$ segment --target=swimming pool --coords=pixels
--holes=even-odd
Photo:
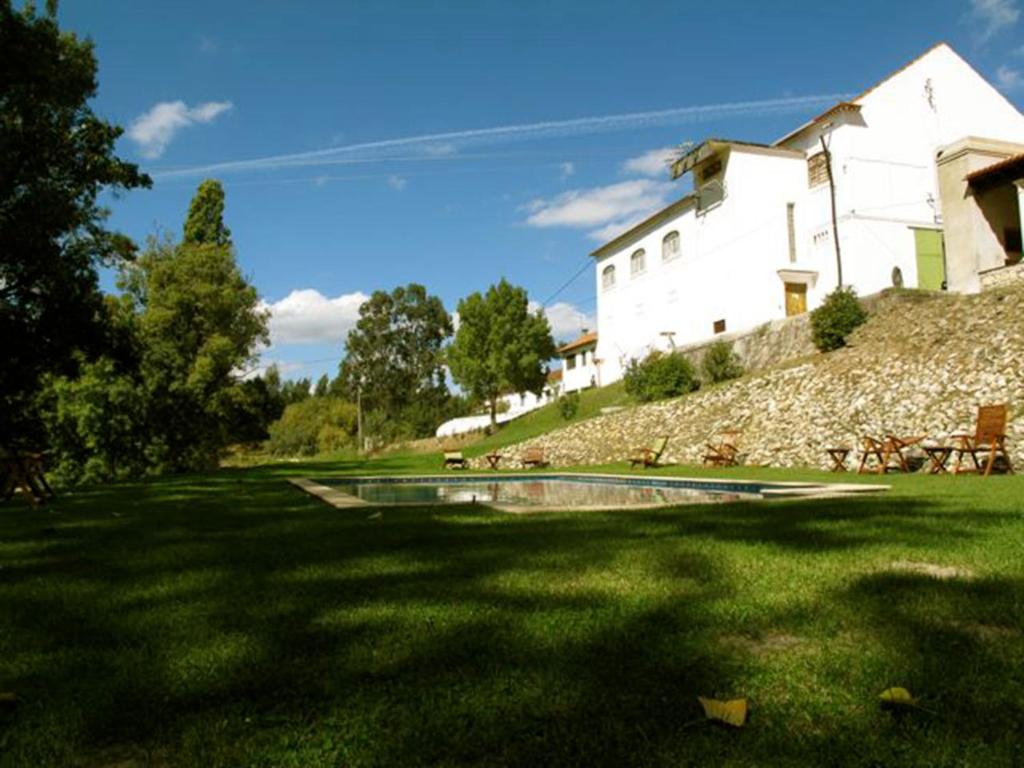
[[[293,484],[337,507],[393,505],[422,506],[427,505],[482,504],[506,511],[623,509],[749,501],[772,497],[806,497],[883,490],[886,486],[684,478],[645,477],[572,473],[546,473],[529,475],[403,476],[334,478],[321,480],[292,480]]]

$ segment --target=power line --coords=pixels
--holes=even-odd
[[[588,269],[590,268],[590,257],[586,256],[586,262],[576,273],[543,302],[542,306],[546,308],[550,305],[551,302],[574,282]]]

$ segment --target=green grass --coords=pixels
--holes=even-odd
[[[890,494],[852,499],[715,505],[626,512],[508,515],[467,507],[385,509],[381,518],[327,507],[284,483],[289,475],[328,477],[364,471],[422,471],[437,458],[392,456],[373,462],[308,462],[74,491],[42,511],[16,501],[0,506],[0,691],[15,691],[21,703],[0,708],[0,766],[182,765],[187,766],[624,765],[1010,766],[1024,763],[1024,477],[890,477]],[[751,720],[741,731],[699,724],[698,695],[750,698]],[[909,687],[929,711],[895,716],[878,709],[877,694],[892,684]],[[892,565],[901,562],[953,566],[972,575],[943,581]],[[815,472],[727,470],[734,477],[835,478]],[[700,469],[659,470],[700,475]]]
[[[475,443],[466,449],[465,454],[472,457],[479,456],[492,450],[533,438],[579,421],[599,415],[603,407],[628,406],[635,404],[627,394],[621,381],[605,387],[588,389],[580,392],[580,405],[577,413],[571,421],[566,421],[559,412],[557,403],[551,403],[503,425],[493,434]]]

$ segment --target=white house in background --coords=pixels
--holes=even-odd
[[[767,321],[812,310],[839,282],[837,254],[841,259],[842,282],[864,296],[895,284],[937,290],[978,291],[981,274],[1020,259],[1020,189],[998,169],[976,178],[968,175],[1024,152],[1024,115],[944,42],[857,97],[838,104],[770,145],[711,138],[673,162],[671,177],[691,176],[693,191],[594,251],[599,335],[596,351],[602,385],[619,379],[627,362],[651,351],[701,342],[718,333],[749,330]]]
[[[574,392],[600,384],[599,369],[599,361],[595,356],[598,343],[598,333],[585,331],[580,337],[558,349],[558,353],[562,360],[562,384],[564,392]]]
[[[508,422],[555,401],[562,393],[562,371],[557,370],[549,372],[546,385],[539,395],[531,392],[517,393],[508,393],[498,397],[499,411],[496,415],[496,420],[499,424]],[[490,424],[490,413],[488,412],[452,419],[441,424],[434,433],[437,438],[451,437],[457,435],[486,429]]]

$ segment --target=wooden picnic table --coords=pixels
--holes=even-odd
[[[941,474],[948,473],[947,464],[953,452],[954,448],[948,445],[926,446],[922,447],[926,453],[930,463],[929,470],[929,474]]]
[[[847,472],[846,462],[847,458],[851,452],[852,448],[846,446],[825,449],[832,462],[831,472]]]

